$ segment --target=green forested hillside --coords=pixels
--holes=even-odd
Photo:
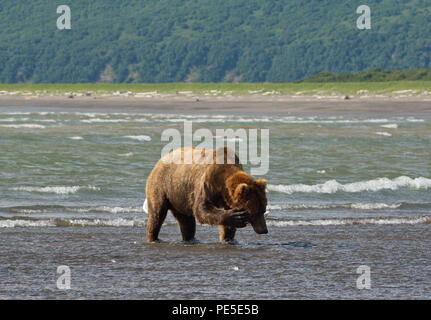
[[[399,81],[431,81],[431,69],[402,70],[396,71],[392,71],[377,69],[372,70],[354,73],[344,73],[336,74],[325,72],[323,72],[311,77],[297,81],[298,82],[325,82],[323,83],[332,82],[376,82]]]
[[[356,26],[357,14],[356,9],[363,1],[306,0],[72,0],[0,0],[0,83],[24,82],[29,83],[137,82],[281,82],[292,81],[325,72],[339,73],[363,71],[377,68],[395,70],[431,67],[431,0],[371,0],[366,2],[371,8],[372,30],[358,30]],[[72,29],[59,31],[56,27],[58,5],[68,4],[72,12]]]

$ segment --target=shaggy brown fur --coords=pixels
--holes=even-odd
[[[267,201],[265,191],[266,183],[264,179],[256,180],[251,176],[244,172],[237,156],[228,148],[213,150],[198,149],[193,147],[187,147],[173,151],[158,161],[148,178],[146,188],[146,192],[148,207],[147,241],[151,242],[158,241],[159,232],[168,210],[172,212],[179,224],[184,242],[194,240],[196,227],[196,219],[202,224],[216,225],[219,227],[220,241],[230,241],[234,239],[236,229],[244,227],[249,222],[258,234],[268,233],[264,216],[266,209]],[[180,164],[168,163],[181,159],[186,159],[191,156],[189,164]]]

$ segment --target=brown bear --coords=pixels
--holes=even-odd
[[[219,237],[221,242],[229,242],[234,240],[236,229],[245,227],[249,222],[257,234],[268,234],[264,213],[266,212],[267,200],[265,191],[266,183],[265,179],[256,180],[251,176],[244,172],[237,156],[232,150],[226,147],[211,150],[192,147],[184,147],[171,152],[159,160],[148,177],[146,189],[148,219],[147,224],[147,242],[158,242],[159,232],[169,209],[178,222],[184,242],[194,241],[196,226],[196,218],[200,224],[218,225],[219,229]],[[190,160],[185,162],[185,158]]]

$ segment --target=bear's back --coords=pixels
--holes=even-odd
[[[223,188],[223,182],[225,174],[235,168],[243,169],[237,156],[232,150],[227,148],[209,149],[202,149],[194,147],[184,147],[170,152],[159,160],[149,177],[147,183],[147,192],[163,192],[172,204],[171,205],[191,208],[193,202],[196,194],[202,190],[204,183],[214,186],[216,189]]]

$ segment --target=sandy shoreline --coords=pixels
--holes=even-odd
[[[326,96],[322,97],[308,96],[232,96],[228,97],[188,96],[147,97],[99,96],[84,96],[70,98],[66,96],[6,96],[0,96],[0,107],[24,107],[69,108],[94,108],[136,110],[152,113],[200,113],[204,114],[231,113],[292,114],[389,114],[426,114],[431,113],[431,96],[357,96],[346,99],[342,96]]]

